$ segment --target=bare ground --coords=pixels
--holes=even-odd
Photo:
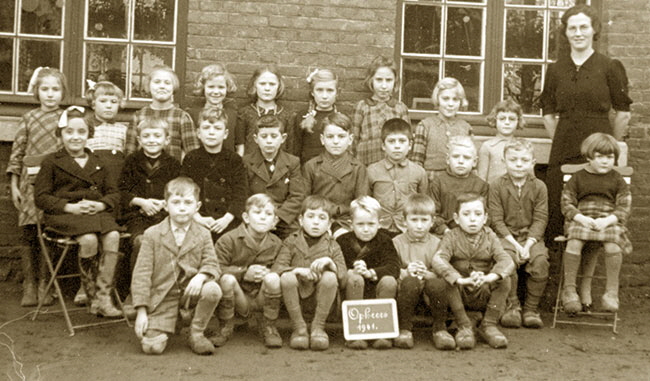
[[[507,349],[495,351],[482,342],[472,351],[441,352],[432,347],[429,328],[423,327],[415,331],[416,346],[413,350],[355,351],[345,348],[340,325],[332,324],[327,327],[332,341],[330,349],[322,353],[293,351],[286,346],[276,350],[268,350],[262,344],[256,333],[243,326],[237,330],[234,339],[212,356],[198,356],[191,353],[183,335],[173,336],[163,356],[148,356],[141,353],[137,339],[130,328],[123,324],[81,331],[69,338],[62,315],[41,315],[35,322],[28,317],[13,321],[29,313],[29,309],[19,307],[20,285],[16,283],[0,283],[0,378],[36,380],[181,380],[189,379],[248,380],[302,379],[307,380],[429,380],[542,380],[551,379],[574,380],[650,380],[650,288],[622,289],[619,335],[614,334],[607,328],[562,326],[551,330],[552,314],[543,315],[547,328],[540,330],[504,329],[510,343]],[[290,333],[288,322],[284,319],[279,326],[285,341]]]

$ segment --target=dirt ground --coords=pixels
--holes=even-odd
[[[78,331],[75,336],[69,338],[62,315],[42,315],[34,322],[27,315],[30,310],[19,307],[20,285],[16,283],[0,283],[0,379],[17,380],[183,380],[187,379],[250,380],[302,379],[307,380],[422,380],[427,379],[450,380],[544,380],[551,379],[574,380],[650,380],[650,289],[622,290],[619,334],[613,334],[608,328],[565,326],[551,329],[552,314],[546,313],[543,317],[547,327],[541,330],[504,329],[510,343],[507,349],[495,351],[482,342],[472,351],[439,352],[431,345],[430,330],[424,327],[415,330],[416,346],[413,350],[355,351],[345,348],[340,325],[328,325],[331,342],[330,349],[322,353],[293,351],[286,346],[276,350],[265,349],[256,333],[241,326],[233,339],[213,356],[198,356],[191,353],[182,334],[173,337],[163,356],[148,356],[141,353],[138,342],[131,329],[124,324]],[[284,319],[280,324],[280,332],[286,340],[290,334],[288,322]]]

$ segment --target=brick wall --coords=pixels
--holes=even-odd
[[[629,0],[625,1],[605,0],[603,4],[603,37],[600,43],[600,50],[605,52],[610,56],[620,59],[625,65],[630,82],[630,95],[634,102],[632,106],[632,118],[628,143],[630,150],[629,164],[635,171],[632,181],[633,205],[633,214],[628,226],[631,231],[631,236],[635,249],[632,255],[624,259],[623,273],[623,284],[637,286],[650,284],[650,260],[647,255],[650,248],[650,161],[650,22],[650,3],[646,0]]]

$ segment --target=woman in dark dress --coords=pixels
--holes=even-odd
[[[587,161],[580,155],[580,144],[590,134],[597,132],[612,134],[620,141],[625,134],[630,116],[630,105],[633,101],[628,97],[626,72],[621,62],[594,51],[593,42],[598,39],[601,29],[601,25],[597,14],[590,6],[578,5],[567,10],[562,17],[561,33],[568,41],[571,52],[560,56],[557,62],[550,65],[547,70],[543,92],[540,100],[542,108],[545,128],[553,140],[546,179],[549,201],[549,220],[546,237],[548,241],[563,233],[563,217],[560,210],[560,196],[562,188],[562,179],[561,166],[568,163],[581,163]],[[610,110],[615,112],[610,122]]]

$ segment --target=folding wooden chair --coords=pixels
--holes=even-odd
[[[619,321],[618,312],[589,311],[582,311],[575,314],[571,314],[565,313],[561,301],[561,295],[564,283],[563,267],[561,264],[560,269],[560,277],[555,304],[552,328],[555,328],[557,324],[596,326],[612,327],[614,334],[618,333],[617,326]],[[586,278],[590,280],[593,279],[605,280],[606,276],[595,276],[594,274],[600,251],[596,251],[589,253],[583,252],[582,271],[578,276],[581,281]],[[566,164],[561,167],[564,184],[568,181],[574,173],[584,168],[586,164]],[[613,168],[620,173],[629,185],[631,182],[631,177],[633,173],[633,168],[625,166]],[[555,238],[555,242],[566,242],[568,237],[560,236]]]
[[[60,274],[61,268],[65,260],[72,249],[78,246],[78,242],[73,238],[69,236],[61,236],[49,231],[39,221],[37,224],[37,233],[42,254],[50,273],[50,278],[46,286],[45,294],[49,293],[52,287],[54,287],[55,293],[61,307],[59,310],[51,310],[43,311],[43,300],[40,299],[32,319],[33,322],[40,314],[44,314],[63,313],[70,337],[75,334],[75,329],[79,329],[125,322],[128,326],[132,326],[125,314],[122,318],[116,319],[98,321],[90,323],[78,324],[73,324],[69,312],[86,311],[86,308],[75,307],[71,308],[67,306],[58,280],[70,278],[80,278],[80,272],[74,273]],[[46,155],[40,155],[36,156],[26,156],[24,159],[24,165],[28,166],[30,175],[36,175],[40,168],[40,164]],[[116,290],[113,290],[114,295],[123,312],[124,310],[121,300]],[[57,258],[54,257],[55,252],[47,247],[49,246],[61,250]],[[129,234],[125,233],[120,235],[120,240],[129,237]]]

